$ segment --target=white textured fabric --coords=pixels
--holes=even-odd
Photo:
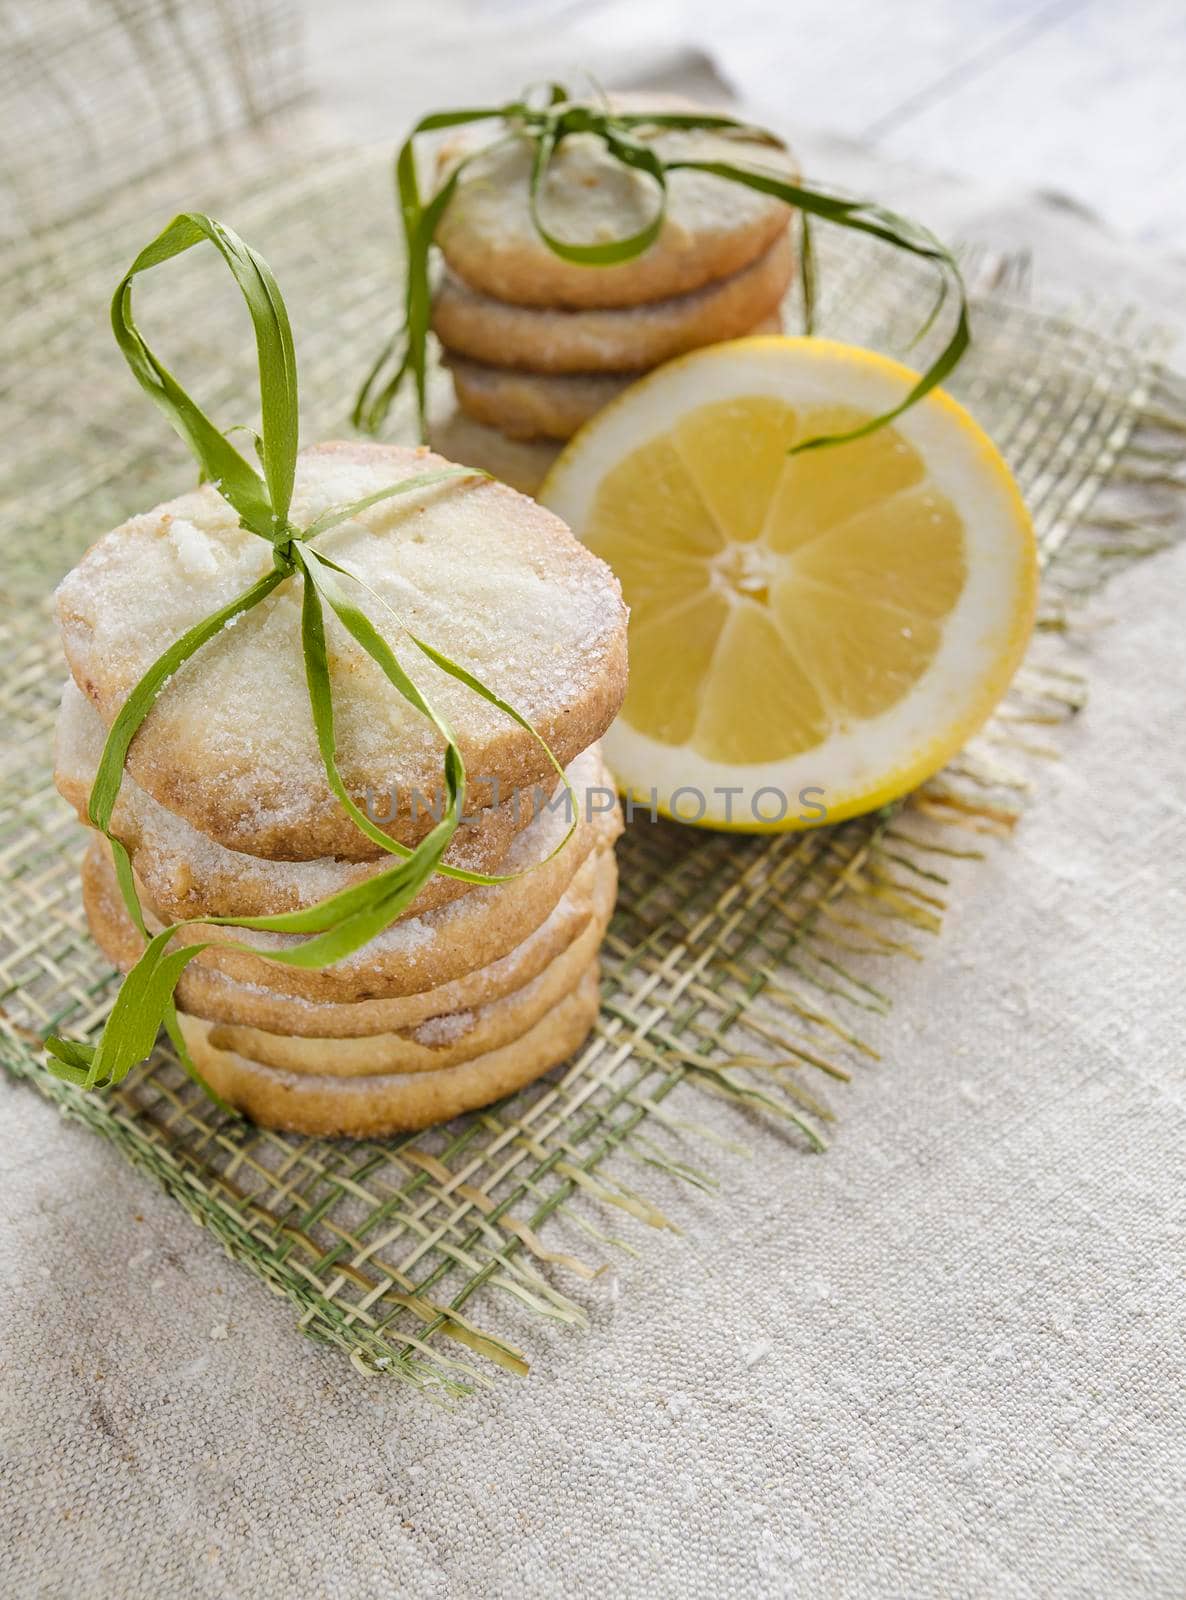
[[[1111,621],[1078,645],[1094,689],[1015,837],[954,874],[953,908],[925,963],[897,962],[888,979],[897,1004],[876,1038],[885,1059],[832,1098],[842,1118],[827,1156],[806,1157],[713,1100],[710,1117],[753,1155],[713,1154],[729,1203],[657,1183],[656,1199],[686,1227],[681,1238],[615,1225],[641,1252],[589,1287],[564,1283],[593,1315],[591,1335],[522,1321],[499,1303],[499,1325],[532,1354],[533,1373],[446,1411],[299,1338],[289,1306],[268,1296],[113,1151],[1,1076],[0,1513],[8,1594],[24,1597],[478,1597],[563,1594],[828,1597],[1176,1597],[1186,1591],[1186,1404],[1183,1385],[1183,993],[1186,982],[1186,726],[1183,722],[1185,547],[1121,576],[1105,597]],[[1020,209],[999,237],[1056,236],[1047,212]],[[1078,271],[1091,269],[1087,228],[1074,240]],[[1148,294],[1183,276],[1167,266]],[[680,1090],[687,1115],[707,1104]]]
[[[826,1156],[801,1156],[712,1101],[714,1121],[751,1144],[752,1160],[715,1156],[729,1205],[689,1191],[658,1196],[687,1226],[679,1240],[622,1222],[641,1254],[578,1295],[592,1309],[592,1334],[508,1322],[533,1355],[534,1371],[446,1412],[301,1340],[286,1305],[269,1297],[106,1145],[56,1117],[29,1089],[2,1082],[0,1514],[22,1572],[6,1592],[26,1596],[482,1596],[563,1594],[874,1596],[1180,1596],[1186,1583],[1186,1406],[1183,1395],[1183,985],[1186,980],[1186,739],[1181,692],[1186,646],[1174,597],[1186,589],[1186,547],[1123,575],[1109,593],[1113,620],[1085,649],[1095,689],[1015,838],[957,874],[953,910],[925,963],[894,966],[895,1009],[877,1038],[886,1060],[835,1097],[842,1120]]]

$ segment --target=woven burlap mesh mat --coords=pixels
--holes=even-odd
[[[314,151],[300,118],[257,137],[111,196],[103,210],[13,246],[4,265],[12,313],[0,332],[8,381],[0,397],[0,436],[7,440],[0,521],[7,556],[0,801],[0,1060],[155,1178],[238,1259],[296,1306],[303,1329],[346,1350],[355,1364],[453,1393],[479,1382],[492,1363],[523,1373],[529,1360],[500,1330],[500,1296],[544,1317],[583,1322],[573,1282],[596,1274],[618,1245],[605,1231],[622,1210],[659,1229],[675,1225],[648,1196],[648,1172],[707,1188],[716,1096],[785,1129],[783,1160],[824,1145],[833,1087],[874,1056],[861,1023],[888,1004],[894,954],[914,952],[943,912],[945,858],[977,852],[983,831],[1009,828],[1044,734],[1081,702],[1082,682],[1059,655],[1061,636],[1108,571],[1170,537],[1152,506],[1181,444],[1182,395],[1156,362],[1157,337],[1126,314],[1087,305],[1056,314],[1027,305],[1025,263],[974,254],[965,263],[975,290],[975,346],[952,385],[1005,451],[1035,515],[1045,571],[1045,607],[1033,654],[993,726],[906,807],[810,833],[745,839],[636,818],[620,844],[621,897],[605,948],[602,1013],[590,1041],[569,1064],[500,1105],[429,1133],[383,1142],[324,1141],[275,1134],[218,1112],[163,1048],[114,1091],[86,1096],[47,1075],[37,1040],[50,1026],[86,1037],[99,1028],[119,981],[87,935],[77,882],[83,831],[51,785],[52,726],[64,671],[46,600],[53,583],[95,536],[192,480],[192,464],[127,376],[106,330],[106,298],[135,250],[181,206],[214,209],[268,256],[287,295],[296,331],[306,440],[345,434],[352,391],[397,314],[399,276],[387,154]],[[165,359],[225,424],[253,422],[254,364],[243,314],[211,262],[188,258],[142,294],[142,322]],[[822,241],[823,331],[900,352],[926,304],[926,282],[844,235]],[[407,408],[391,418],[390,437],[411,438]],[[1142,488],[1142,515],[1131,515],[1125,491]]]

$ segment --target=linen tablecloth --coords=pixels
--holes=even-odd
[[[749,1158],[725,1148],[714,1165],[729,1198],[680,1194],[681,1235],[652,1239],[579,1294],[593,1318],[591,1334],[532,1326],[532,1372],[448,1409],[353,1368],[295,1334],[289,1309],[269,1297],[112,1150],[1,1075],[0,1509],[7,1593],[24,1596],[335,1596],[561,1594],[876,1596],[1178,1596],[1186,1587],[1186,1408],[1182,1385],[1185,1091],[1181,1037],[1186,956],[1186,633],[1181,624],[1186,548],[1180,545],[1117,577],[1069,648],[1092,684],[1088,708],[1064,730],[1015,835],[955,869],[945,927],[922,962],[895,965],[892,1014],[869,1024],[882,1059],[835,1099],[840,1118],[829,1153],[813,1158],[722,1110],[722,1129],[750,1145]],[[1034,199],[1002,201],[820,140],[811,168],[865,184],[931,222],[1009,248],[1032,243],[1041,279],[1124,291],[1167,315],[1186,273],[1174,260],[1140,262],[1091,221]]]

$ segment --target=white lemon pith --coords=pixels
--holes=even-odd
[[[630,688],[621,715],[604,740],[607,758],[624,790],[682,820],[751,829],[805,827],[873,809],[907,792],[941,767],[988,717],[1018,665],[1032,627],[1038,573],[1031,523],[1008,470],[986,435],[957,403],[937,391],[867,438],[790,457],[787,449],[801,440],[851,429],[901,402],[917,375],[871,352],[816,339],[752,338],[710,348],[669,364],[636,384],[579,432],[552,468],[539,497],[617,572],[630,608]]]

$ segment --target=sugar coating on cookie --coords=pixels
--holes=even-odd
[[[373,506],[319,538],[316,547],[363,578],[369,589],[340,580],[455,732],[471,775],[470,810],[490,801],[490,790],[475,781],[497,779],[504,793],[545,779],[552,769],[538,743],[503,713],[427,660],[402,631],[398,618],[517,707],[565,765],[602,734],[620,706],[625,686],[625,612],[616,578],[558,519],[504,484],[466,477],[420,489]],[[156,801],[226,847],[265,857],[377,859],[383,852],[357,830],[328,787],[312,723],[300,636],[301,580],[293,576],[194,655],[166,686],[131,746],[126,768]],[[108,727],[143,672],[187,629],[227,603],[273,567],[270,545],[239,527],[237,514],[208,484],[124,524],[99,540],[58,588],[57,612],[70,672]],[[355,799],[397,797],[390,834],[407,830],[416,795],[430,801],[441,793],[443,742],[327,609],[326,630],[337,717],[337,754],[342,777]],[[312,447],[299,457],[291,518],[295,526],[406,478],[450,465],[426,450],[350,442]]]
[[[376,1136],[433,1125],[509,1094],[569,1057],[582,1044],[595,1020],[599,1004],[598,967],[594,961],[576,987],[517,1040],[468,1061],[434,1071],[345,1078],[286,1072],[263,1066],[232,1051],[218,1049],[210,1043],[211,1025],[180,1012],[179,1018],[191,1055],[199,1071],[221,1096],[259,1122],[292,1131],[330,1136]]]
[[[666,218],[658,239],[639,256],[624,262],[595,268],[567,261],[550,250],[536,232],[528,197],[535,145],[526,137],[481,124],[456,131],[442,144],[439,158],[442,177],[463,158],[472,155],[436,229],[436,238],[450,267],[472,287],[499,300],[530,306],[591,307],[627,306],[686,293],[733,273],[762,254],[786,226],[791,209],[780,200],[712,174],[683,170],[669,173]],[[653,179],[616,161],[594,134],[573,134],[561,142],[541,190],[539,208],[549,232],[567,244],[601,242],[636,234],[653,218],[659,197]],[[796,174],[792,158],[780,147],[721,132],[638,128],[632,137],[651,144],[666,162],[682,159],[724,162],[792,181]],[[697,110],[690,102],[636,95],[613,97],[615,106],[632,111]]]
[[[448,362],[459,407],[470,418],[515,440],[566,440],[645,373],[534,373],[485,364],[450,354]],[[782,333],[782,321],[776,313],[747,330],[745,336]]]
[[[617,799],[592,752],[593,766],[574,785],[576,828],[559,850],[570,823],[567,808],[546,809],[514,839],[501,870],[516,875],[501,883],[473,888],[459,898],[426,913],[394,922],[358,949],[326,968],[306,969],[269,961],[266,956],[298,948],[304,936],[199,924],[180,928],[174,945],[198,943],[208,946],[197,959],[243,981],[259,983],[314,1000],[355,1000],[413,994],[436,987],[507,954],[542,923],[590,854],[610,850],[623,825]],[[155,932],[164,922],[141,887],[147,924]]]
[[[655,365],[704,345],[739,337],[776,311],[791,281],[796,257],[786,229],[761,256],[726,278],[713,281],[690,293],[622,308],[555,309],[511,305],[474,290],[453,274],[445,274],[434,299],[433,328],[447,349],[480,362],[538,373],[576,374],[632,372]]]
[[[268,915],[304,908],[389,868],[396,858],[388,855],[374,862],[350,862],[331,857],[302,861],[271,860],[229,849],[198,831],[183,817],[165,809],[125,773],[108,830],[129,849],[136,874],[152,904],[170,921],[205,915],[240,916]],[[106,731],[99,715],[70,679],[64,686],[55,742],[55,784],[85,823],[89,796],[102,751]],[[482,873],[496,873],[515,835],[532,822],[532,807],[511,797],[462,821],[442,859],[446,866]],[[436,872],[400,916],[413,917],[461,895],[470,887],[465,881]],[[579,758],[568,769],[580,778]]]
[[[641,374],[536,374],[483,364],[458,356],[451,356],[448,362],[459,407],[473,420],[497,429],[511,439],[568,439],[589,419],[619,395]]]
[[[616,894],[617,874],[612,851],[599,851],[585,861],[542,924],[503,957],[445,983],[412,995],[351,1001],[314,1000],[285,993],[261,982],[243,982],[197,959],[183,971],[176,991],[178,1004],[191,1014],[216,1022],[244,1025],[283,1035],[317,1038],[360,1038],[397,1030],[413,1029],[439,1018],[482,1007],[525,987],[588,930],[591,918],[611,915]],[[83,902],[91,932],[108,958],[126,972],[143,952],[143,942],[124,907],[110,859],[96,845],[87,851],[82,868]],[[282,982],[282,968],[274,969]]]
[[[576,986],[597,955],[612,908],[612,894],[599,893],[596,910],[580,934],[539,973],[508,994],[479,1005],[441,1013],[413,1027],[353,1037],[289,1035],[240,1024],[219,1022],[209,1035],[212,1044],[281,1070],[318,1073],[339,1077],[365,1077],[387,1072],[430,1071],[465,1061],[518,1038]]]

